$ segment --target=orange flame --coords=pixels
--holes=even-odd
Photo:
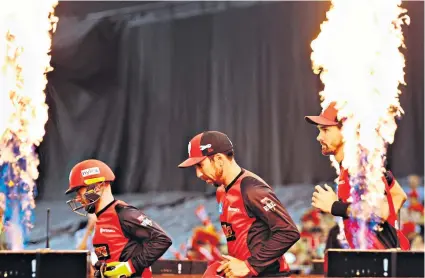
[[[46,73],[52,70],[50,66],[50,59],[51,35],[55,31],[58,18],[54,16],[54,9],[59,2],[55,0],[29,1],[21,1],[8,1],[6,6],[0,8],[0,35],[3,39],[0,45],[0,83],[1,87],[0,100],[0,109],[2,113],[0,120],[0,164],[9,163],[15,174],[31,188],[30,194],[32,194],[35,181],[38,177],[38,172],[37,168],[39,161],[33,149],[34,145],[39,145],[43,138],[45,132],[44,127],[48,117],[48,108],[46,104],[44,91],[47,83]],[[35,204],[32,195],[28,202],[20,205],[22,209],[29,207],[34,208]],[[18,142],[19,150],[19,156],[15,153],[10,145],[11,140]],[[26,170],[21,169],[16,165],[19,159],[24,159],[26,163]],[[20,236],[17,241],[21,241]]]
[[[400,8],[401,0],[372,0],[366,1],[332,0],[330,9],[327,13],[327,21],[322,23],[320,35],[310,44],[313,50],[311,57],[313,69],[316,74],[320,73],[320,77],[325,86],[320,93],[323,108],[327,107],[334,100],[337,104],[339,120],[345,118],[342,129],[344,140],[344,159],[341,165],[349,171],[350,176],[366,175],[363,186],[367,187],[367,192],[362,198],[370,203],[375,211],[378,200],[384,198],[384,185],[381,179],[384,169],[384,163],[387,144],[392,144],[397,127],[395,119],[403,113],[399,100],[399,85],[404,83],[404,69],[405,63],[404,56],[400,51],[400,47],[405,47],[403,41],[402,24],[409,24],[409,17],[405,14],[407,10]],[[371,212],[364,211],[364,218]],[[360,163],[362,159],[368,162],[364,164]],[[334,158],[331,159],[335,167]]]

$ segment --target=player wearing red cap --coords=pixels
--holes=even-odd
[[[111,169],[104,163],[98,160],[85,160],[75,165],[70,172],[69,181],[69,187],[66,193],[75,195],[68,203],[75,213],[83,215],[95,213],[97,217],[94,236],[92,241],[95,252],[100,263],[95,264],[100,268],[96,271],[97,277],[120,277],[152,277],[150,266],[165,253],[171,244],[171,240],[158,224],[147,217],[142,211],[119,200],[115,200],[111,191],[111,182],[115,181],[115,176]]]
[[[343,122],[338,120],[337,115],[336,103],[332,102],[319,116],[306,116],[305,118],[308,123],[316,125],[319,130],[319,134],[317,139],[321,145],[323,155],[334,155],[336,161],[341,165],[340,170],[338,190],[337,195],[330,186],[325,185],[325,189],[317,185],[312,198],[312,205],[324,212],[333,214],[335,216],[340,216],[344,218],[344,232],[349,248],[354,248],[352,229],[356,223],[348,217],[351,215],[349,198],[351,186],[350,187],[348,171],[342,167],[342,162],[344,158],[344,142],[341,128]],[[386,203],[382,207],[378,215],[382,220],[379,232],[373,231],[369,231],[368,236],[368,249],[382,249],[400,247],[405,250],[410,248],[407,240],[402,233],[396,231],[394,227],[397,227],[397,214],[407,197],[400,185],[395,179],[390,171],[387,171],[382,179],[385,184]],[[340,246],[327,246],[335,248]]]
[[[234,158],[233,144],[225,134],[215,131],[207,131],[195,136],[188,145],[189,158],[180,164],[181,168],[195,166],[197,177],[217,187],[216,195],[222,228],[227,240],[228,252],[230,256],[222,256],[226,259],[221,265],[216,264],[212,267],[218,267],[217,271],[222,272],[228,277],[263,276],[275,275],[279,273],[283,276],[288,275],[289,268],[283,256],[286,251],[300,238],[300,234],[295,224],[269,185],[255,174],[238,166]],[[214,268],[211,274],[208,269],[204,277],[217,277]]]

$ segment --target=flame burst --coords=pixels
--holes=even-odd
[[[399,102],[399,84],[404,84],[404,70],[405,63],[404,56],[400,51],[400,47],[405,47],[403,41],[402,24],[409,24],[409,18],[406,14],[406,10],[401,8],[401,0],[371,0],[367,1],[349,0],[332,0],[330,9],[327,13],[327,20],[321,24],[321,31],[319,35],[311,44],[313,51],[311,56],[314,72],[319,75],[325,86],[320,93],[323,109],[335,101],[337,105],[339,119],[344,119],[342,130],[344,141],[344,157],[342,166],[349,171],[351,188],[352,208],[358,216],[364,227],[368,218],[380,209],[378,204],[384,197],[385,186],[382,180],[387,145],[393,143],[395,132],[397,128],[396,120],[403,112]],[[359,240],[366,237],[362,233],[365,229],[361,227],[360,231],[352,231],[357,235],[356,248],[366,248],[367,242]],[[366,201],[356,207],[360,200]]]
[[[35,180],[39,177],[37,168],[39,161],[34,149],[42,140],[45,132],[44,127],[48,117],[44,91],[47,83],[46,73],[52,70],[50,66],[50,59],[51,35],[55,30],[58,18],[54,16],[54,9],[59,2],[54,0],[30,1],[13,0],[8,2],[0,8],[0,35],[3,39],[0,44],[0,63],[1,67],[0,82],[0,109],[2,114],[0,118],[0,194],[6,197],[6,211],[2,220],[11,232],[10,247],[14,250],[23,249],[25,237],[32,226],[32,212],[34,208]]]

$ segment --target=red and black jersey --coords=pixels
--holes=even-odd
[[[242,170],[240,174],[226,187],[222,186],[218,187],[216,195],[219,206],[220,219],[223,231],[226,236],[229,255],[244,261],[250,269],[253,275],[258,276],[283,272],[287,272],[289,268],[284,259],[283,254],[300,238],[300,234],[295,224],[269,185],[256,175],[246,170]]]
[[[93,240],[93,246],[98,259],[107,263],[117,261],[125,262],[128,261],[138,277],[143,274],[143,277],[153,277],[149,267],[165,253],[172,243],[170,238],[157,223],[150,219],[138,209],[128,205],[122,201],[114,200],[103,209],[96,214],[97,218]]]
[[[369,230],[367,232],[367,236],[368,240],[366,241],[367,249],[384,249],[401,247],[403,249],[409,248],[405,244],[403,235],[394,228],[397,226],[397,215],[394,208],[390,191],[395,182],[395,180],[391,172],[387,171],[383,177],[386,186],[385,193],[388,201],[389,209],[389,215],[386,221],[380,225],[379,231]],[[349,171],[341,167],[338,185],[338,198],[342,201],[347,203],[351,195],[350,194],[351,187],[349,181]],[[359,229],[357,220],[346,217],[344,220],[344,233],[350,248],[355,248],[354,240],[356,240],[354,236],[355,231]]]

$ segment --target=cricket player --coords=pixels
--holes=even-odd
[[[327,184],[324,189],[320,186],[316,186],[316,192],[313,193],[312,202],[313,207],[317,208],[326,213],[330,213],[335,216],[343,217],[344,221],[344,232],[349,248],[355,248],[353,231],[357,230],[357,222],[352,220],[349,216],[355,217],[351,212],[349,199],[351,189],[348,170],[342,167],[342,162],[344,158],[344,142],[341,130],[343,122],[337,119],[337,114],[336,103],[332,102],[319,116],[306,116],[305,120],[309,123],[314,125],[318,128],[319,132],[317,139],[320,143],[323,155],[334,155],[335,159],[340,165],[340,171],[338,189],[337,195]],[[401,232],[396,230],[397,224],[397,214],[407,198],[405,192],[389,170],[382,176],[386,187],[385,192],[387,198],[382,205],[378,215],[382,220],[379,231],[375,231],[369,230],[367,234],[368,249],[382,249],[395,248],[399,247],[404,250],[410,249],[407,238]]]
[[[206,182],[217,187],[216,196],[222,229],[226,236],[229,256],[223,255],[223,260],[216,271],[227,277],[266,276],[280,274],[285,277],[290,269],[283,256],[286,251],[299,240],[300,234],[294,222],[271,188],[263,179],[251,172],[242,168],[235,162],[233,145],[227,135],[217,131],[207,131],[197,135],[189,142],[188,149],[189,158],[180,164],[180,168],[195,167],[197,177]]]
[[[149,218],[140,210],[119,200],[115,200],[111,190],[111,182],[115,181],[115,176],[111,169],[101,161],[92,159],[80,162],[72,168],[69,178],[69,187],[65,194],[74,194],[73,198],[67,202],[75,213],[82,215],[96,214],[95,232],[92,240],[94,249],[98,259],[96,277],[120,278],[125,277],[141,277],[145,278],[152,277],[150,266],[163,255],[172,243],[170,238],[159,225]]]

